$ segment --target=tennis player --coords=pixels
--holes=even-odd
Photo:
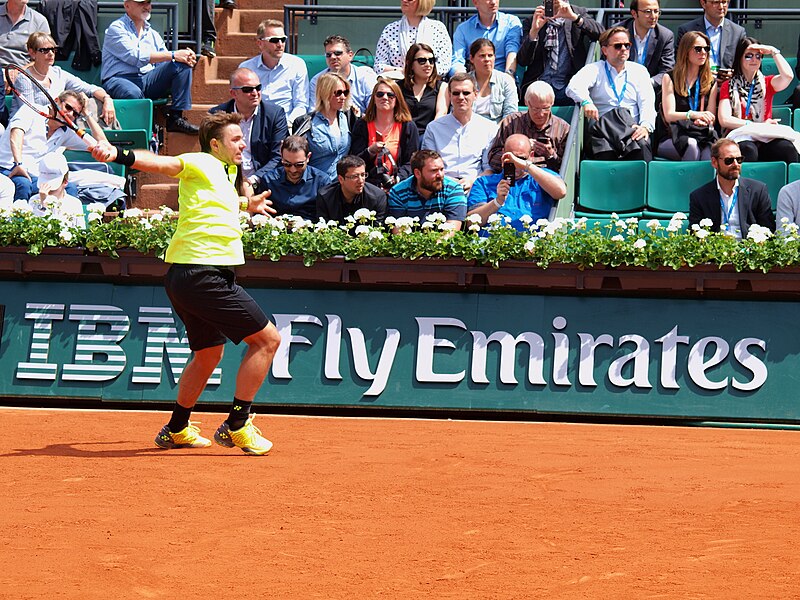
[[[274,213],[266,192],[255,196],[239,169],[246,144],[240,127],[241,115],[234,113],[219,113],[205,118],[199,129],[201,152],[183,154],[176,157],[162,156],[143,150],[127,151],[102,142],[91,152],[96,160],[114,162],[148,172],[162,174],[179,179],[179,217],[176,231],[167,250],[165,260],[171,265],[165,279],[166,290],[175,311],[184,324],[193,355],[180,377],[177,401],[171,418],[155,438],[156,445],[165,449],[206,447],[212,445],[189,420],[193,408],[222,357],[226,338],[237,344],[244,341],[248,347],[237,374],[235,394],[229,416],[216,431],[213,439],[222,446],[241,448],[246,454],[263,455],[273,446],[253,424],[252,403],[267,374],[280,342],[279,333],[250,295],[236,283],[234,267],[244,263],[239,210],[263,214]]]

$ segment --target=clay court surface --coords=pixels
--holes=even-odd
[[[0,409],[0,491],[0,598],[112,598],[116,599],[411,598],[800,598],[800,432],[791,431],[559,424],[315,418],[260,415],[256,421],[276,446],[267,457],[252,457],[216,446],[205,450],[158,450],[151,444],[167,413]],[[197,414],[204,432],[211,434],[224,415]]]

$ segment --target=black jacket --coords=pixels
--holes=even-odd
[[[250,152],[253,159],[256,176],[260,178],[268,171],[277,167],[280,162],[280,149],[281,143],[288,135],[288,128],[286,120],[285,111],[277,105],[262,99],[260,106],[251,130],[250,145]],[[213,114],[219,112],[231,113],[235,112],[234,99],[209,109],[209,113]]]
[[[776,227],[775,217],[771,208],[771,202],[767,187],[764,183],[749,178],[740,178],[737,206],[743,240],[747,236],[749,225],[756,224],[767,227],[774,232]],[[722,221],[719,191],[715,179],[690,193],[690,205],[689,224],[694,225],[706,217],[712,220],[712,231],[719,232]]]
[[[321,189],[316,199],[317,218],[322,218],[327,221],[332,220],[343,223],[346,216],[351,215],[360,208],[365,208],[376,212],[376,221],[382,223],[386,217],[388,210],[387,196],[381,189],[369,183],[365,183],[365,187],[362,193],[354,198],[351,204],[346,203],[341,192],[341,184],[337,181]]]
[[[51,32],[58,48],[56,60],[66,60],[74,48],[75,52],[72,63],[73,68],[80,71],[89,71],[94,66],[100,66],[102,58],[97,27],[97,0],[41,0],[38,10],[47,20],[50,26]]]
[[[420,143],[418,129],[412,120],[403,124],[401,130],[397,165],[398,169],[398,181],[408,178],[413,174],[409,163],[412,155],[419,147]],[[368,129],[366,121],[362,118],[357,121],[353,127],[350,154],[359,156],[366,162],[368,174],[375,166],[375,157],[371,156],[367,149],[369,145],[368,137]],[[370,182],[378,184],[368,178]]]

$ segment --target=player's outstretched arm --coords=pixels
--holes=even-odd
[[[150,151],[138,149],[131,151],[120,149],[106,142],[100,142],[92,149],[92,157],[101,162],[115,162],[147,172],[161,174],[172,177],[177,176],[183,168],[182,162],[176,157],[158,155]]]

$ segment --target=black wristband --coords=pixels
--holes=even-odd
[[[116,163],[121,164],[127,167],[132,167],[136,160],[134,152],[123,149],[118,147],[116,156],[112,162]]]

